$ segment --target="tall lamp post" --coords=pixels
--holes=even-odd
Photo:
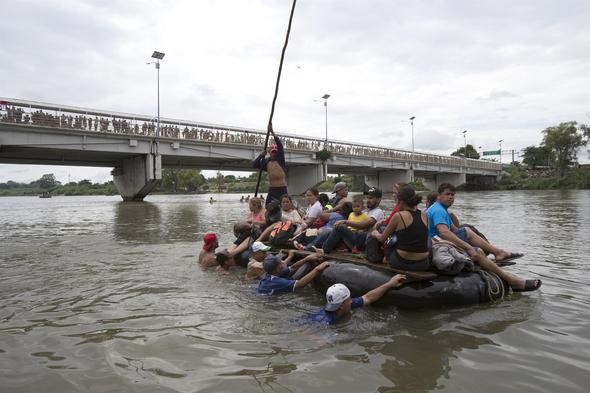
[[[466,136],[467,130],[463,130],[465,131],[462,131],[464,138],[464,154],[466,158],[469,158],[467,154],[467,150],[466,147],[467,145],[466,140]]]
[[[504,140],[500,139],[499,142],[499,161],[501,165],[502,163],[502,141]]]
[[[165,53],[154,51],[151,57],[155,59],[157,59],[153,62],[147,63],[150,64],[154,63],[157,70],[157,122],[156,137],[160,137],[160,107],[159,80],[160,60],[162,60],[165,55]]]
[[[412,153],[410,167],[411,171],[410,176],[411,174],[411,181],[413,184],[414,180],[414,170],[413,165],[415,148],[414,141],[414,122],[415,116],[411,116],[409,119],[411,124],[412,148]]]
[[[328,143],[328,118],[327,101],[330,96],[329,94],[324,94],[322,97],[324,103],[325,109],[325,143],[324,148],[327,149]]]

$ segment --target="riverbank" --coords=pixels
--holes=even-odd
[[[521,190],[566,189],[590,189],[590,168],[572,168],[567,170],[563,176],[551,169],[539,169],[531,170],[517,165],[507,170],[501,181],[492,185],[482,185],[470,184],[461,186],[460,189],[469,191],[488,190]],[[0,188],[0,196],[36,196],[48,191],[50,195],[78,196],[87,195],[117,195],[118,192],[112,181],[100,184],[93,184],[87,181],[77,183],[71,183],[54,187],[50,189],[39,187],[24,186],[9,188]],[[362,179],[345,176],[346,177],[331,177],[319,186],[319,191],[330,194],[336,182],[345,180],[350,186],[350,191],[357,192],[362,192]],[[227,193],[235,193],[254,194],[257,182],[245,181],[230,182],[226,181],[223,188]],[[209,180],[207,189],[201,190],[175,192],[158,187],[152,194],[178,195],[210,192],[215,193],[219,191]],[[266,181],[262,181],[258,192],[266,193],[268,187]],[[419,182],[412,185],[419,191],[424,191],[428,190]]]
[[[548,169],[529,169],[519,166],[512,166],[498,183],[489,186],[471,185],[466,185],[461,188],[468,190],[541,190],[564,189],[590,189],[590,168],[571,168],[566,170],[562,177],[556,170]]]

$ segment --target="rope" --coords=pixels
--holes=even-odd
[[[272,121],[274,113],[275,106],[278,94],[279,85],[281,76],[284,57],[288,43],[296,2],[296,0],[293,0],[293,2],[289,20],[288,27],[284,44],[281,55],[278,73],[276,83],[274,95],[271,108],[271,111],[267,127],[266,139],[265,140],[264,151],[267,151],[269,137],[272,130]],[[262,170],[261,168],[258,175],[258,177],[254,197],[256,197],[258,193],[261,180]]]
[[[504,286],[503,281],[497,274],[480,269],[475,271],[479,274],[486,284],[486,291],[485,295],[487,296],[486,300],[491,301],[503,299],[505,295],[505,290]]]

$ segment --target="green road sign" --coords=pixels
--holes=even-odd
[[[483,151],[482,155],[485,156],[495,155],[499,155],[501,154],[501,150],[495,150],[491,151]]]

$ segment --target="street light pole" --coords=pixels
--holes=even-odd
[[[330,96],[329,94],[324,94],[322,97],[323,100],[324,98],[325,114],[325,143],[324,147],[327,151],[328,141],[328,116],[327,101]]]
[[[411,116],[409,119],[411,124],[412,148],[412,153],[410,167],[411,171],[410,176],[412,184],[414,181],[414,170],[413,166],[415,149],[413,148],[415,147],[414,140],[414,122],[415,116]]]
[[[324,149],[327,149],[328,141],[328,118],[327,101],[330,96],[329,94],[325,94],[321,97],[322,99],[312,100],[315,102],[322,101],[323,99],[325,109],[325,138]]]
[[[461,133],[463,133],[464,139],[464,153],[465,157],[467,157],[468,158],[466,146],[467,146],[466,141],[466,136],[467,130],[465,130]]]
[[[162,60],[165,55],[165,53],[154,51],[151,57],[157,60],[153,63],[155,63],[155,67],[157,70],[157,122],[156,137],[160,137],[160,96],[159,87],[160,85],[159,80],[160,60]],[[152,63],[147,63],[150,64]]]
[[[499,161],[501,165],[502,162],[502,141],[504,140],[500,139],[499,142]]]

